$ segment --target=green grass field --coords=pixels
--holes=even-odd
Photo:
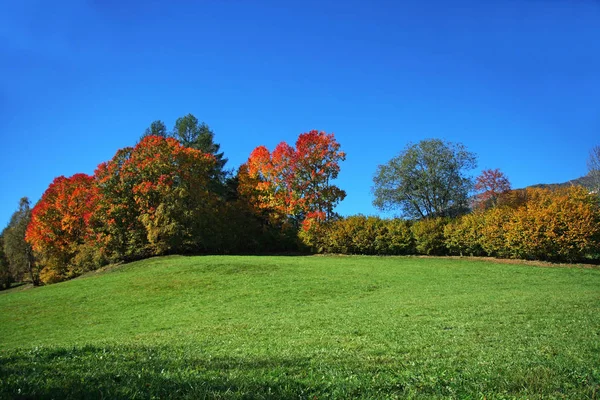
[[[133,263],[71,281],[41,288],[0,293],[0,398],[479,398],[600,398],[600,269],[554,268],[502,264],[479,260],[385,257],[188,257],[172,256]]]

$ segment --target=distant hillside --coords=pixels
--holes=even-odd
[[[586,175],[563,183],[539,184],[532,185],[527,187],[538,188],[552,188],[565,187],[569,186],[576,185],[582,186],[590,190],[594,190],[594,180],[590,175]]]

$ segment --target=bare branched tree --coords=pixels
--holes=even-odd
[[[598,146],[593,147],[590,153],[587,164],[588,168],[588,173],[592,180],[595,190],[598,191],[600,190],[600,145],[596,145]]]

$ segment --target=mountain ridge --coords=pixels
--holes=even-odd
[[[594,183],[594,178],[589,174],[584,176],[583,176],[561,183],[553,183],[547,184],[541,183],[528,186],[525,188],[548,188],[552,189],[556,188],[572,186],[582,186],[590,190],[594,190],[596,185]]]

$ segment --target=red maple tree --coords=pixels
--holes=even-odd
[[[340,150],[340,146],[333,135],[314,130],[299,135],[294,148],[283,141],[271,153],[265,146],[259,146],[253,150],[243,170],[248,174],[241,179],[241,190],[247,193],[252,192],[257,208],[268,209],[291,218],[297,223],[301,223],[307,218],[325,219],[334,215],[333,210],[336,204],[346,196],[345,192],[331,183],[337,177],[340,170],[339,163],[345,159],[345,153]]]
[[[505,174],[498,169],[489,169],[482,171],[481,175],[476,178],[475,189],[481,192],[477,195],[476,206],[483,209],[497,206],[499,197],[512,189],[509,181]]]
[[[94,235],[89,223],[97,208],[99,195],[94,177],[80,173],[67,178],[63,176],[57,177],[50,185],[32,211],[32,217],[26,232],[26,239],[31,245],[37,256],[42,260],[45,267],[41,274],[42,280],[47,281],[54,281],[66,278],[69,261],[74,257],[78,250],[78,246],[87,241],[94,240]]]

